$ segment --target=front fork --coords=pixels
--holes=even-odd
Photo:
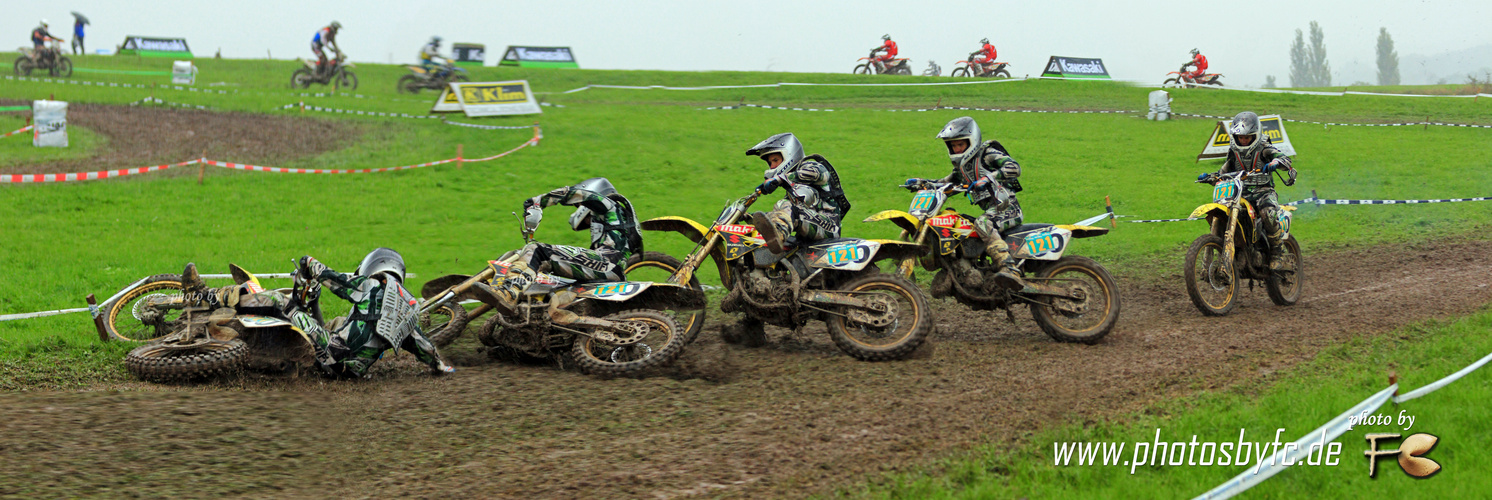
[[[1233,268],[1235,261],[1235,256],[1236,252],[1234,242],[1236,230],[1239,206],[1230,207],[1227,225],[1224,235],[1224,255],[1227,265]]]
[[[898,264],[897,271],[897,275],[910,280],[914,280],[914,271],[918,257],[906,257]],[[926,225],[919,228],[916,238],[911,241],[920,246],[923,244],[927,237]]]

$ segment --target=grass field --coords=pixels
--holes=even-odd
[[[1324,350],[1314,361],[1297,365],[1285,373],[1268,376],[1274,383],[1266,388],[1243,387],[1172,401],[1111,422],[1075,422],[1028,437],[1016,448],[1003,443],[930,467],[927,473],[894,477],[846,495],[887,498],[1135,498],[1138,491],[1148,498],[1192,498],[1218,485],[1246,469],[1238,466],[1138,466],[1133,472],[1125,465],[1055,465],[1054,443],[1127,443],[1122,458],[1130,460],[1134,443],[1154,443],[1157,428],[1163,441],[1237,442],[1240,429],[1246,429],[1245,441],[1272,441],[1277,427],[1285,429],[1279,440],[1291,442],[1387,386],[1389,371],[1399,374],[1403,393],[1439,379],[1492,352],[1492,309],[1455,321],[1429,322],[1375,338],[1362,338]],[[1486,452],[1492,441],[1482,406],[1471,402],[1492,400],[1492,373],[1484,368],[1426,396],[1397,405],[1390,403],[1372,412],[1397,418],[1402,414],[1416,417],[1412,425],[1359,425],[1333,442],[1342,443],[1339,464],[1289,468],[1246,493],[1248,498],[1360,498],[1364,496],[1400,498],[1474,498],[1492,490],[1492,460]],[[1420,431],[1438,436],[1441,442],[1425,457],[1438,461],[1444,469],[1428,479],[1416,479],[1402,472],[1394,459],[1379,461],[1376,479],[1370,478],[1362,452],[1367,449],[1366,433],[1398,433],[1405,437]],[[1385,441],[1381,449],[1395,449],[1401,441]]]

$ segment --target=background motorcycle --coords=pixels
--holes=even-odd
[[[1188,87],[1200,85],[1215,85],[1220,87],[1225,86],[1218,80],[1224,75],[1212,73],[1205,73],[1195,78],[1191,77],[1191,72],[1187,71],[1188,65],[1183,65],[1178,72],[1168,72],[1169,77],[1163,82],[1163,86],[1172,87]]]
[[[924,269],[937,272],[932,282],[931,295],[936,298],[950,296],[975,310],[1005,309],[1008,318],[1015,321],[1010,307],[1028,303],[1034,319],[1043,331],[1058,341],[1089,343],[1097,342],[1111,331],[1119,316],[1121,304],[1114,278],[1104,267],[1089,258],[1067,254],[1072,239],[1100,236],[1109,232],[1104,228],[1074,225],[1026,224],[1002,232],[1027,285],[1024,289],[1012,292],[999,289],[991,294],[985,292],[984,280],[992,280],[1002,264],[986,257],[984,243],[973,230],[974,216],[943,208],[949,195],[966,192],[966,187],[944,182],[921,180],[900,186],[915,192],[909,211],[887,210],[871,216],[864,221],[890,220],[903,229],[903,239],[917,244],[922,252],[920,261]],[[899,265],[898,274],[909,279],[913,276],[914,258],[907,258]]]
[[[329,67],[323,72],[317,73],[317,61],[311,60],[304,61],[305,66],[297,69],[292,73],[291,84],[292,88],[307,88],[312,84],[332,84],[335,89],[342,89],[355,90],[359,84],[356,74],[347,68],[355,67],[353,63],[346,62],[345,54],[338,51],[335,58],[328,61]]]
[[[1264,233],[1263,224],[1253,206],[1243,196],[1246,180],[1251,176],[1270,176],[1266,173],[1240,171],[1195,181],[1214,184],[1213,201],[1198,207],[1191,213],[1192,218],[1205,217],[1209,224],[1209,232],[1197,238],[1187,250],[1184,275],[1188,294],[1196,307],[1207,316],[1227,315],[1238,303],[1239,281],[1247,279],[1252,290],[1255,281],[1262,280],[1271,301],[1278,305],[1286,306],[1295,304],[1300,297],[1303,272],[1299,243],[1288,231],[1295,206],[1282,206],[1279,223],[1286,234],[1282,246],[1285,254],[1272,256]],[[1274,272],[1270,267],[1270,259],[1283,259],[1284,269]],[[1296,173],[1291,169],[1285,182],[1287,186],[1294,184]]]
[[[51,77],[70,77],[73,72],[72,60],[64,55],[60,48],[59,41],[53,38],[49,47],[33,62],[30,55],[36,50],[31,47],[22,47],[18,49],[21,54],[14,64],[14,73],[18,76],[28,76],[36,69],[47,69]]]
[[[1010,78],[1011,76],[1007,68],[1010,64],[1002,62],[978,63],[968,60],[962,60],[957,62],[954,70],[952,71],[951,76],[956,77],[977,77]],[[976,52],[969,55],[970,59],[980,52]]]
[[[868,57],[857,59],[866,62],[856,65],[852,72],[854,74],[889,74],[912,75],[908,58],[900,58],[892,59],[889,64],[876,58],[877,51],[873,50]]]
[[[449,61],[444,61],[442,65],[445,71],[443,76],[431,73],[421,66],[415,65],[405,66],[412,72],[403,76],[397,81],[397,92],[416,94],[423,89],[440,90],[446,88],[450,82],[462,82],[469,81],[466,70]]]

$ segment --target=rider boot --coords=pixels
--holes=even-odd
[[[791,234],[791,228],[778,224],[764,212],[755,212],[751,214],[751,220],[754,227],[761,235],[766,242],[766,247],[775,254],[781,254],[785,249],[783,244],[784,234]]]
[[[516,314],[522,293],[534,280],[536,273],[524,262],[512,263],[505,275],[494,280],[491,286],[479,282],[474,285],[478,288],[487,293],[495,299],[498,307],[508,314]]]
[[[1012,291],[1022,290],[1026,285],[1006,244],[998,235],[992,235],[986,238],[986,252],[993,260],[1001,265],[1000,271],[993,276],[993,282],[996,286]]]
[[[1269,266],[1272,271],[1283,271],[1287,270],[1286,261],[1280,257],[1284,254],[1283,235],[1281,230],[1278,234],[1274,233],[1267,235],[1270,253],[1269,262]]]
[[[216,291],[209,289],[201,278],[194,263],[187,263],[181,275],[181,280],[183,296],[188,306],[206,306],[210,309],[215,309],[218,304]]]

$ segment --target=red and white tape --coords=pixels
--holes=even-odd
[[[10,136],[19,134],[33,129],[33,125],[28,125],[22,128],[5,134],[0,136],[0,138],[8,137]]]
[[[75,173],[51,174],[8,174],[0,175],[0,184],[9,183],[42,183],[93,180],[127,176],[148,173],[186,165],[196,164],[203,161],[199,159],[173,164],[115,170]]]
[[[203,160],[207,165],[225,168],[249,171],[301,174],[351,174],[370,173],[414,169],[454,162],[458,160],[454,158],[412,165],[366,169],[307,169],[272,167],[234,163],[211,160]]]

